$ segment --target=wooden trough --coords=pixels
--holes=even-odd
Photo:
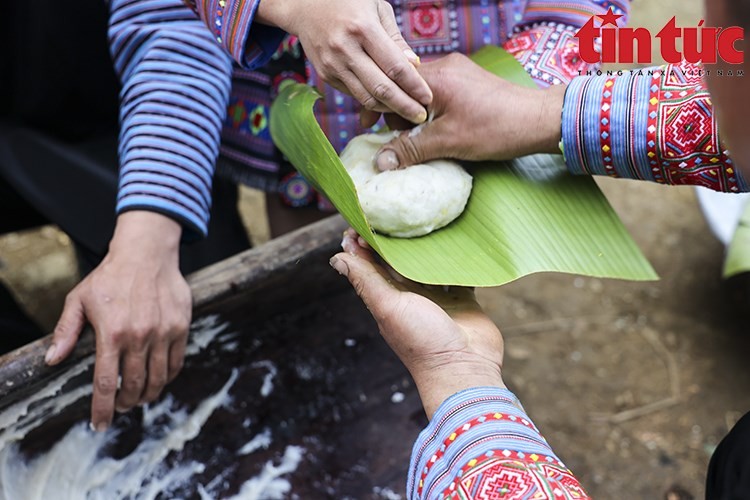
[[[217,322],[228,322],[228,328],[198,353],[188,357],[182,374],[164,391],[188,412],[220,389],[235,372],[237,379],[229,390],[232,403],[214,410],[198,436],[164,459],[165,468],[188,459],[205,464],[204,470],[176,489],[164,492],[156,498],[201,498],[199,489],[211,483],[210,498],[226,498],[235,495],[247,480],[261,473],[264,467],[277,463],[290,445],[304,450],[297,469],[285,476],[292,488],[284,497],[308,499],[329,498],[397,498],[392,492],[403,494],[411,445],[426,421],[417,394],[406,371],[381,339],[372,318],[343,278],[330,268],[327,260],[338,251],[345,223],[338,215],[302,229],[193,274],[189,279],[194,297],[194,321],[218,314]],[[93,337],[90,331],[83,335],[72,358],[59,368],[49,369],[42,361],[50,339],[46,338],[0,358],[0,423],[20,418],[19,406],[32,395],[40,395],[65,371],[80,366],[80,372],[49,398],[57,398],[91,384]],[[15,444],[25,459],[32,460],[47,452],[74,426],[88,421],[90,399],[87,395],[52,413]],[[112,457],[126,457],[144,437],[142,409],[115,417],[116,438],[106,449]],[[250,453],[238,455],[238,450],[263,428],[270,440]]]

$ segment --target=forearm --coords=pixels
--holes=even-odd
[[[170,217],[149,211],[131,211],[117,216],[115,230],[109,248],[109,256],[127,260],[134,259],[142,264],[147,263],[149,259],[142,259],[143,255],[147,254],[153,257],[163,257],[176,263],[179,255],[179,247],[182,234],[182,226]]]
[[[410,367],[411,372],[419,393],[421,401],[428,419],[432,420],[437,409],[455,393],[476,387],[484,387],[505,388],[500,368],[500,360],[494,363],[480,363],[463,361],[454,357],[441,363],[431,363],[430,366]]]
[[[644,180],[673,185],[701,185],[718,191],[733,192],[748,191],[748,184],[735,169],[732,161],[722,146],[709,94],[700,77],[700,67],[684,63],[679,65],[622,72],[622,76],[604,74],[600,76],[577,78],[570,85],[565,96],[562,118],[562,134],[566,164],[573,174],[599,175]]]

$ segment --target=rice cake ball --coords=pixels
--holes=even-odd
[[[364,134],[352,139],[341,155],[341,161],[353,180],[364,213],[369,223],[375,231],[392,236],[406,238],[426,235],[447,225],[458,217],[464,210],[472,189],[472,178],[457,162],[442,160],[428,162],[403,169],[381,172],[376,168],[375,157],[380,148],[394,138],[399,132],[377,134]]]

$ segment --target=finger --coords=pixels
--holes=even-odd
[[[375,317],[378,320],[386,316],[389,309],[398,298],[399,290],[390,283],[383,274],[385,272],[378,265],[360,256],[343,252],[334,256],[330,261],[330,265],[349,280],[355,291]]]
[[[97,342],[91,414],[91,422],[94,428],[99,432],[105,431],[111,423],[114,411],[115,399],[119,369],[119,363],[120,353],[119,348],[110,342],[103,340],[98,335]]]
[[[341,246],[344,251],[353,255],[357,255],[371,262],[375,263],[376,261],[370,246],[363,238],[359,236],[353,228],[349,228],[343,235]]]
[[[401,287],[395,286],[400,290],[408,289],[414,291],[421,288],[421,285],[408,279],[401,275],[385,262],[378,258],[369,245],[353,228],[349,228],[344,234],[342,241],[342,249],[349,254],[357,256],[373,264],[376,270],[390,283],[392,281],[404,286]]]
[[[340,80],[331,82],[330,85],[343,92],[351,95],[359,102],[363,105],[365,110],[378,113],[392,112],[387,106],[374,98],[368,89],[362,84],[357,76],[352,72],[347,70],[340,73]],[[369,64],[373,67],[372,63]]]
[[[66,298],[63,311],[54,329],[52,342],[45,355],[45,362],[49,365],[56,365],[66,358],[73,350],[83,327],[86,321],[84,307],[77,293],[71,292]]]
[[[116,399],[116,410],[119,412],[124,412],[129,410],[138,404],[144,391],[147,377],[147,373],[148,353],[147,349],[138,347],[138,350],[130,350],[126,351],[122,361],[122,379],[121,386]]]
[[[179,340],[174,342],[170,347],[168,365],[168,383],[175,379],[183,367],[187,342],[187,336],[183,336]]]
[[[427,112],[424,105],[413,98],[399,86],[394,78],[395,72],[389,70],[385,72],[368,57],[360,58],[359,63],[351,68],[352,73],[365,89],[367,93],[367,97],[360,101],[366,109],[381,111],[391,111],[414,123],[423,123],[427,118]],[[341,79],[351,88],[347,80],[348,75],[344,74]],[[402,63],[412,71],[417,72],[409,63]],[[380,105],[385,106],[383,110]]]
[[[392,6],[385,2],[379,2],[378,7],[379,17],[386,36],[382,37],[376,36],[365,40],[364,45],[367,52],[378,64],[380,68],[410,96],[425,106],[431,105],[433,97],[432,91],[424,79],[416,70],[420,63],[420,59],[413,51],[403,37],[396,21]]]
[[[364,129],[370,128],[376,124],[382,115],[382,113],[365,109],[360,111],[360,124]]]
[[[169,343],[165,340],[156,342],[152,345],[148,361],[148,381],[140,403],[149,403],[155,401],[161,393],[168,380],[169,374]]]
[[[422,125],[412,130],[403,132],[381,148],[376,157],[376,163],[379,170],[383,171],[397,169],[439,158],[450,157],[450,140],[453,136],[443,120],[438,119]]]

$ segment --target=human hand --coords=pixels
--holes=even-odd
[[[453,54],[432,62],[421,65],[419,71],[435,93],[430,109],[432,120],[409,132],[405,132],[381,149],[377,158],[377,165],[382,170],[390,170],[440,158],[450,158],[462,160],[505,160],[536,153],[559,153],[558,147],[561,135],[561,118],[565,87],[559,86],[543,90],[527,88],[513,84],[490,73],[460,54]],[[366,121],[372,121],[371,115]]]
[[[175,221],[159,214],[142,211],[131,211],[119,216],[108,254],[96,269],[68,294],[63,312],[54,330],[53,342],[45,358],[49,365],[57,365],[72,352],[81,331],[88,320],[96,332],[96,355],[91,416],[92,425],[99,431],[105,430],[111,422],[114,410],[126,411],[138,404],[154,401],[167,383],[174,379],[182,366],[191,316],[191,295],[189,287],[179,270],[179,242],[182,228]],[[123,378],[118,390],[118,375]]]
[[[335,88],[353,96],[368,110],[393,112],[414,123],[423,123],[427,118],[426,106],[432,102],[432,91],[415,68],[420,59],[410,48],[399,31],[391,5],[383,0],[327,0],[323,6],[319,0],[263,0],[259,5],[256,18],[259,22],[276,26],[298,36],[307,56],[322,79]]]
[[[452,287],[447,291],[443,287],[425,286],[409,281],[377,263],[374,256],[352,229],[345,234],[342,244],[344,251],[331,258],[331,265],[341,274],[347,277],[376,320],[382,335],[410,372],[415,381],[429,419],[441,403],[454,393],[467,388],[482,386],[505,387],[501,374],[503,355],[503,339],[497,327],[476,302],[473,289]]]

